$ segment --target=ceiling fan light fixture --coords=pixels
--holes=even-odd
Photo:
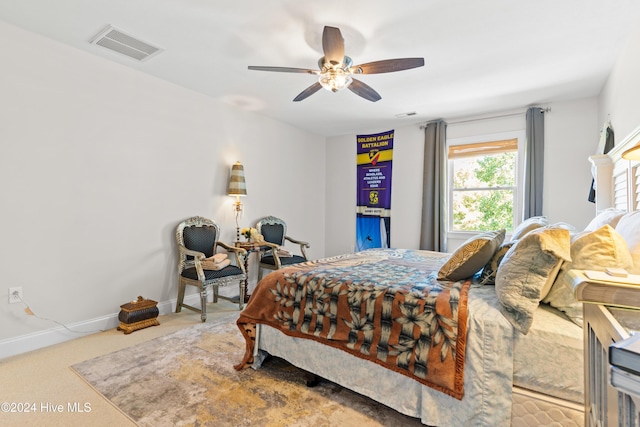
[[[351,73],[349,69],[352,65],[352,59],[348,56],[344,55],[341,63],[335,63],[335,61],[330,61],[325,57],[320,58],[318,62],[319,68],[321,69],[318,80],[322,87],[329,91],[336,92],[349,86],[352,82]]]
[[[324,89],[334,92],[336,92],[349,86],[352,82],[352,78],[350,74],[346,73],[341,68],[337,68],[324,71],[319,75],[318,81]]]
[[[350,91],[367,100],[373,102],[379,101],[382,96],[365,83],[352,77],[353,74],[376,74],[400,71],[424,66],[424,58],[403,58],[375,61],[353,66],[353,60],[348,56],[344,55],[344,40],[339,29],[335,27],[325,26],[322,37],[322,46],[324,54],[318,61],[319,70],[285,67],[263,66],[248,66],[250,70],[314,74],[319,76],[317,81],[305,89],[294,98],[294,102],[302,101],[322,88],[335,92],[348,87]]]

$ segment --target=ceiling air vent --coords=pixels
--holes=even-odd
[[[398,118],[402,118],[416,115],[418,113],[414,112],[404,112],[406,113],[402,113],[396,114],[397,119]]]
[[[92,39],[90,43],[98,45],[140,61],[146,60],[163,50],[137,39],[109,25]]]

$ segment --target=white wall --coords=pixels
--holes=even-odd
[[[543,203],[543,210],[552,222],[567,222],[582,230],[596,214],[595,204],[588,201],[588,197],[592,179],[590,163],[587,158],[596,152],[600,134],[601,124],[598,123],[597,98],[586,99],[553,104],[549,113],[545,115],[545,165]]]
[[[583,229],[595,213],[595,206],[587,201],[591,175],[587,157],[595,151],[598,142],[597,101],[594,97],[580,100],[548,105],[552,110],[545,115],[545,164],[543,212],[553,222],[566,222]],[[417,125],[406,125],[395,129],[394,147],[391,234],[391,246],[417,249],[419,244],[421,212],[422,164],[424,133]],[[355,225],[356,181],[355,177],[356,135],[346,135],[327,139],[327,202],[326,251],[328,256],[352,250],[355,240]],[[499,119],[483,120],[449,125],[447,129],[447,137],[458,138],[525,129],[524,114]],[[382,132],[390,129],[371,129],[370,133]]]
[[[0,38],[4,39],[0,111],[0,190],[3,243],[0,247],[0,270],[3,276],[0,288],[0,358],[3,344],[11,346],[14,340],[60,327],[53,323],[25,315],[23,304],[8,304],[8,287],[22,286],[24,299],[36,314],[69,325],[85,325],[117,313],[121,304],[141,296],[167,303],[176,297],[176,262],[174,230],[179,221],[194,214],[213,218],[222,226],[224,240],[232,242],[236,232],[230,197],[225,195],[230,167],[237,159],[244,163],[248,189],[241,226],[253,225],[262,216],[275,215],[287,220],[290,234],[311,242],[310,257],[324,256],[325,139],[252,113],[229,107],[216,100],[0,22]],[[308,158],[320,167],[310,173]]]
[[[356,188],[356,135],[346,135],[327,139],[326,231],[326,256],[355,251]],[[420,223],[421,209],[421,178],[417,179],[416,171],[422,171],[423,141],[423,131],[416,125],[396,128],[394,136],[392,186],[391,247],[416,248],[419,243],[420,229],[412,225]],[[369,133],[381,133],[392,129],[372,129]]]
[[[616,142],[620,142],[629,134],[640,125],[640,104],[638,100],[640,96],[640,62],[640,27],[635,29],[622,52],[599,98],[599,122],[603,123],[609,118],[613,127]]]

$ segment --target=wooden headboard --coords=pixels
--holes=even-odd
[[[614,208],[631,212],[640,209],[640,161],[631,161],[622,158],[622,153],[640,142],[640,127],[638,127],[620,143],[615,146],[608,154],[590,156],[589,159],[594,168],[594,175],[596,190],[596,214],[607,208]]]

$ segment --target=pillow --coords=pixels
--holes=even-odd
[[[534,312],[557,276],[562,262],[570,260],[570,234],[566,228],[543,227],[531,231],[513,245],[505,255],[498,269],[495,281],[496,293],[501,304],[501,311],[514,327],[522,333],[527,334],[532,324]]]
[[[607,224],[614,228],[615,228],[618,223],[620,219],[625,213],[625,211],[613,208],[609,208],[602,211],[593,218],[589,224],[585,227],[584,231],[594,231]]]
[[[633,211],[622,216],[615,228],[618,233],[623,237],[626,242],[631,254],[633,260],[633,264],[630,268],[630,272],[636,274],[640,274],[640,211]]]
[[[523,237],[532,230],[543,227],[548,225],[548,220],[546,216],[535,216],[527,219],[520,223],[515,229],[512,234],[511,240],[517,240]]]
[[[504,239],[506,232],[505,228],[500,230],[484,233],[473,237],[464,242],[449,258],[441,268],[438,273],[438,280],[444,280],[457,281],[467,279],[475,275],[491,258]]]
[[[571,244],[571,261],[565,262],[562,266],[561,271],[547,296],[542,301],[562,311],[577,325],[583,326],[583,316],[582,303],[575,299],[573,291],[573,285],[568,275],[569,269],[586,269],[603,271],[608,267],[614,267],[627,268],[631,266],[632,258],[625,241],[621,235],[609,225],[605,225],[592,232],[586,232],[575,236]]]
[[[572,235],[578,232],[578,231],[575,226],[565,222],[557,222],[553,224],[552,223],[552,227],[557,228],[562,228],[567,229],[570,233],[570,235]]]
[[[500,264],[502,260],[507,252],[515,243],[515,241],[511,241],[502,243],[487,264],[484,267],[479,278],[479,283],[485,285],[495,285],[495,277]]]

